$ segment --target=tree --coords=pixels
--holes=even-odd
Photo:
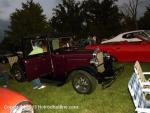
[[[101,2],[99,1],[101,0],[86,0],[81,3],[77,2],[76,2],[73,0],[63,0],[62,4],[59,4],[54,10],[54,14],[55,14],[51,20],[51,24],[54,28],[56,32],[60,32],[61,34],[65,33],[78,34],[82,35],[82,37],[84,37],[90,34],[96,35],[100,37],[107,37],[117,33],[120,31],[120,25],[121,15],[119,14],[119,10],[116,4],[115,5],[116,0],[105,0]]]
[[[43,9],[41,7],[39,3],[34,3],[33,0],[27,0],[27,2],[26,3],[22,3],[22,8],[20,9],[16,9],[16,11],[15,12],[11,14],[10,18],[10,22],[9,31],[8,29],[5,33],[5,37],[3,42],[6,46],[6,44],[11,48],[20,48],[20,42],[21,38],[22,38],[27,35],[31,35],[44,33],[49,31],[49,27],[47,23],[45,15],[41,14],[43,13]]]
[[[138,7],[140,4],[140,0],[129,0],[129,2],[124,4],[121,10],[123,15],[124,15],[124,19],[127,26],[128,24],[129,23],[134,25],[132,26],[128,25],[133,28],[130,29],[138,29],[137,20],[137,13]]]
[[[93,34],[95,34],[100,37],[109,37],[109,36],[117,34],[120,30],[121,13],[120,15],[119,10],[119,9],[117,5],[114,3],[118,0],[104,0],[101,2],[98,0],[89,0],[84,2],[85,6],[84,4],[86,13],[87,16],[86,16],[88,20],[89,30],[90,32],[91,30]]]
[[[150,28],[150,6],[146,8],[148,9],[146,10],[143,17],[142,16],[138,22],[139,28],[141,29],[145,29],[149,30]]]
[[[83,16],[82,13],[82,8],[80,4],[80,2],[75,2],[75,0],[63,0],[62,3],[58,4],[54,10],[53,8],[54,14],[54,15],[50,21],[50,26],[51,24],[55,31],[56,32],[60,34],[60,35],[67,34],[80,34],[82,29]]]

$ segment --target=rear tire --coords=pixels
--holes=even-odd
[[[21,82],[25,81],[25,75],[23,69],[21,68],[22,67],[17,64],[16,64],[14,65],[13,65],[12,69],[13,77],[14,77],[16,81]]]
[[[91,93],[96,89],[97,81],[91,74],[83,70],[77,70],[79,71],[74,71],[72,74],[72,85],[76,92],[77,92],[81,94],[90,94]]]

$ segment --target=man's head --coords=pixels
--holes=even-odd
[[[36,41],[32,42],[32,46],[34,50],[35,49],[39,47],[40,47],[40,41]]]

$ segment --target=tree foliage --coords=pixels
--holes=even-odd
[[[119,32],[120,28],[120,24],[121,16],[119,12],[119,10],[116,4],[115,5],[116,0],[105,0],[101,2],[98,1],[100,0],[88,0],[81,2],[83,3],[76,2],[73,0],[63,0],[62,4],[59,4],[54,10],[54,14],[55,14],[51,20],[51,24],[57,32],[59,32],[63,33],[68,32],[74,34],[81,34],[82,31],[82,37],[85,31],[86,33],[86,35],[91,34],[98,35],[96,36],[102,37],[106,37]]]
[[[138,29],[137,18],[138,8],[141,3],[142,0],[129,0],[128,3],[124,3],[122,9],[121,8],[122,12],[122,13],[124,16],[124,23],[127,30],[129,30]]]
[[[86,17],[88,17],[90,21],[89,22],[89,31],[90,31],[99,36],[100,37],[107,37],[117,33],[121,30],[120,29],[121,25],[120,27],[121,14],[119,13],[119,9],[117,5],[115,4],[116,0],[104,0],[101,2],[98,1],[100,0],[94,1],[96,0],[89,0],[85,2],[86,13],[88,16]]]
[[[81,30],[80,32],[82,26],[81,26],[83,21],[82,8],[80,4],[80,2],[75,2],[75,0],[63,0],[62,3],[58,4],[54,10],[53,8],[54,14],[54,15],[50,21],[50,26],[51,24],[57,34],[62,34],[60,35],[67,34],[80,34]]]
[[[140,30],[141,29],[145,29],[149,30],[150,28],[150,6],[146,8],[148,9],[146,10],[143,17],[142,16],[138,22]]]
[[[19,48],[21,43],[20,42],[21,38],[22,38],[27,35],[30,35],[44,33],[47,31],[48,31],[49,26],[48,26],[45,15],[41,14],[43,13],[43,9],[41,8],[40,4],[32,2],[34,1],[32,0],[27,0],[27,2],[26,3],[22,3],[22,8],[20,9],[16,9],[16,11],[15,12],[11,14],[10,19],[10,23],[9,30],[6,31],[6,35],[4,40],[3,43],[8,45],[12,48]]]

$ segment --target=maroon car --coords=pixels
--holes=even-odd
[[[95,89],[97,82],[97,80],[102,79],[104,74],[103,72],[108,72],[109,69],[106,69],[105,63],[103,57],[103,53],[98,50],[88,50],[70,47],[70,38],[67,42],[66,38],[64,42],[63,38],[54,38],[56,39],[48,38],[44,37],[44,38],[40,37],[37,38],[28,38],[24,39],[22,43],[23,47],[22,52],[24,54],[19,54],[18,57],[19,57],[17,62],[12,64],[12,69],[14,73],[14,78],[15,76],[16,80],[21,81],[27,80],[29,81],[34,79],[38,77],[42,77],[49,76],[47,77],[58,79],[63,81],[72,80],[72,84],[74,89],[79,93],[91,93]],[[37,41],[40,47],[38,49],[36,54],[32,54],[34,53],[32,50],[37,43]],[[107,57],[107,64],[109,60],[110,61],[111,57]],[[41,53],[41,47],[43,51]],[[110,75],[111,77],[111,73],[109,73]]]

